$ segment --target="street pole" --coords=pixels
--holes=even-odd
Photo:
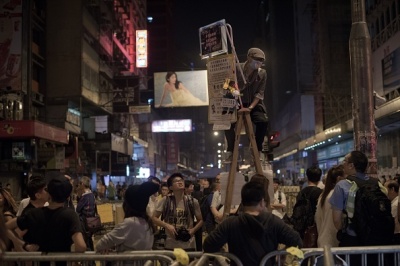
[[[351,6],[352,24],[349,42],[351,77],[352,101],[353,126],[354,136],[354,150],[358,150],[366,154],[369,161],[369,166],[367,170],[368,175],[377,177],[377,163],[376,154],[377,140],[374,116],[373,91],[372,78],[371,53],[371,40],[366,21],[365,8],[365,0],[352,0]]]

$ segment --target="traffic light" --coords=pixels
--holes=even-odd
[[[269,161],[273,161],[273,149],[279,147],[280,145],[280,141],[277,140],[279,136],[280,133],[278,131],[274,131],[273,133],[268,135],[268,142],[267,153],[267,157]]]

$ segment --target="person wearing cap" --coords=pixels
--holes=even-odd
[[[155,228],[150,217],[148,215],[146,211],[150,196],[159,190],[159,185],[152,182],[145,182],[140,185],[131,185],[126,190],[123,204],[123,208],[125,215],[123,222],[116,225],[113,230],[102,237],[96,244],[96,250],[99,252],[103,252],[115,247],[117,252],[131,251],[136,250],[151,250],[153,244]]]
[[[267,78],[267,74],[265,70],[261,68],[265,60],[265,54],[260,48],[250,48],[247,54],[247,58],[246,62],[237,65],[237,84],[239,89],[240,89],[242,105],[238,112],[250,112],[251,121],[255,124],[255,138],[258,150],[260,154],[260,158],[262,158],[262,144],[267,133],[268,123],[268,118],[265,104],[264,103],[264,98]],[[235,140],[235,123],[233,123],[230,129],[225,131],[225,135],[227,142],[227,151],[225,160],[223,162],[227,164],[232,162],[232,156]],[[240,73],[240,69],[243,71],[244,79]]]
[[[174,173],[168,178],[167,183],[170,189],[173,193],[173,195],[163,197],[159,202],[152,218],[155,225],[165,228],[166,234],[165,249],[172,250],[175,248],[181,248],[187,251],[194,251],[196,247],[194,234],[203,226],[203,221],[198,200],[190,196],[184,194],[185,188],[185,181],[181,173]]]
[[[28,230],[28,234],[24,236],[25,243],[23,248],[26,250],[36,250],[31,246],[36,246],[38,251],[45,252],[70,252],[72,243],[74,245],[74,252],[86,252],[86,245],[83,236],[79,218],[76,212],[70,208],[65,208],[64,203],[70,195],[72,191],[72,186],[69,181],[61,174],[59,173],[50,178],[46,189],[49,195],[49,206],[41,208],[34,208],[25,214],[6,223],[7,228],[13,230],[18,227],[21,230]]]

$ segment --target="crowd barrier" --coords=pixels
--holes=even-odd
[[[56,262],[66,262],[66,266],[74,266],[79,265],[86,266],[93,265],[93,261],[98,266],[106,266],[107,262],[112,262],[112,265],[119,266],[127,265],[132,266],[149,266],[153,265],[168,266],[177,266],[181,265],[176,259],[173,251],[155,251],[150,250],[146,251],[135,251],[120,253],[99,254],[94,252],[76,253],[52,253],[44,254],[40,252],[5,252],[0,259],[0,265],[13,265],[24,266],[27,261],[30,266],[39,266],[41,262],[50,262],[50,266],[56,266]],[[212,265],[219,265],[223,266],[228,265],[227,260],[234,262],[238,266],[243,266],[240,260],[232,254],[228,253],[215,253],[211,254],[199,252],[186,252],[191,262],[189,265],[194,266],[206,266],[210,265],[210,259],[213,259],[215,263]]]
[[[400,266],[400,246],[365,246],[361,247],[343,247],[323,248],[301,249],[304,253],[304,259],[299,262],[310,260],[314,263],[310,265],[322,265],[326,266],[335,265],[351,265],[350,260],[351,255],[359,255],[361,261],[361,265],[366,266]],[[285,265],[285,258],[288,253],[285,249],[284,250],[276,251],[270,253],[265,256],[260,263],[260,266],[265,266],[268,262],[273,263],[270,265]]]

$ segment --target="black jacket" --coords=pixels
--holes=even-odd
[[[276,216],[270,213],[265,212],[255,216],[245,213],[226,218],[205,240],[203,247],[205,252],[219,252],[223,245],[227,243],[229,248],[229,252],[235,255],[241,260],[242,264],[247,266],[258,265],[263,257],[267,254],[277,249],[279,243],[284,244],[288,247],[295,246],[302,247],[302,241],[298,233],[292,229]],[[258,246],[261,248],[254,248]]]

